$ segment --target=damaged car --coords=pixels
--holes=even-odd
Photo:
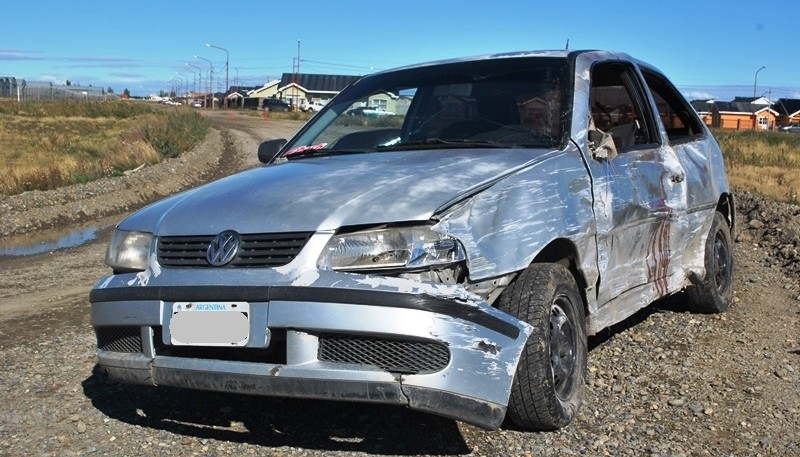
[[[587,367],[587,337],[623,320],[659,298],[682,292],[691,309],[705,313],[725,311],[732,299],[734,205],[719,146],[687,102],[658,69],[623,53],[563,50],[497,54],[416,65],[365,76],[340,93],[291,139],[266,140],[258,150],[263,165],[161,200],[125,218],[115,228],[105,258],[112,272],[98,281],[91,292],[91,323],[96,333],[98,365],[113,378],[124,382],[270,396],[396,404],[495,430],[504,423],[527,430],[553,430],[569,424],[581,406]],[[351,116],[346,113],[360,106],[379,106],[394,116]]]

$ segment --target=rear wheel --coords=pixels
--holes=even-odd
[[[498,308],[532,325],[534,329],[527,342],[519,362],[512,387],[506,418],[514,425],[527,430],[554,430],[564,426],[572,421],[581,404],[586,374],[587,348],[584,311],[579,291],[573,276],[564,266],[556,264],[532,264],[504,291],[499,300]]]
[[[705,267],[706,271],[705,278],[700,282],[686,288],[690,308],[695,312],[710,313],[717,313],[724,312],[729,306],[732,299],[733,289],[732,285],[734,265],[730,229],[725,218],[720,212],[716,211],[705,247]]]

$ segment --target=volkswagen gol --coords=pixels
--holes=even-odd
[[[125,218],[115,229],[105,258],[113,273],[99,280],[91,292],[91,321],[97,336],[99,365],[113,378],[125,382],[283,397],[356,401],[400,405],[493,429],[508,421],[519,429],[552,430],[570,423],[579,409],[586,376],[588,336],[623,320],[660,297],[681,292],[697,312],[724,312],[732,297],[734,205],[718,143],[678,91],[658,69],[622,53],[594,51],[539,51],[484,56],[417,65],[365,76],[340,93],[290,140],[266,140],[257,152],[264,165],[159,201]],[[349,116],[350,109],[380,105],[393,116]]]

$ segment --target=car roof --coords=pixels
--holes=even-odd
[[[635,58],[623,52],[593,49],[573,50],[563,49],[561,50],[536,50],[509,52],[490,54],[468,56],[457,58],[432,61],[409,65],[386,70],[374,73],[374,75],[402,70],[432,66],[451,64],[455,63],[498,59],[529,58],[573,58],[580,54],[596,54],[598,60],[609,59],[633,62],[638,66],[663,74],[659,69],[645,62]]]

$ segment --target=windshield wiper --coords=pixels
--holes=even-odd
[[[306,158],[345,154],[355,154],[373,152],[371,149],[306,149],[301,151],[288,153],[281,156],[280,159],[291,160]]]
[[[386,146],[378,146],[376,149],[380,151],[388,151],[412,149],[447,148],[507,148],[512,147],[511,145],[488,140],[453,139],[449,140],[438,138],[426,138],[426,139],[418,141],[400,143]]]

